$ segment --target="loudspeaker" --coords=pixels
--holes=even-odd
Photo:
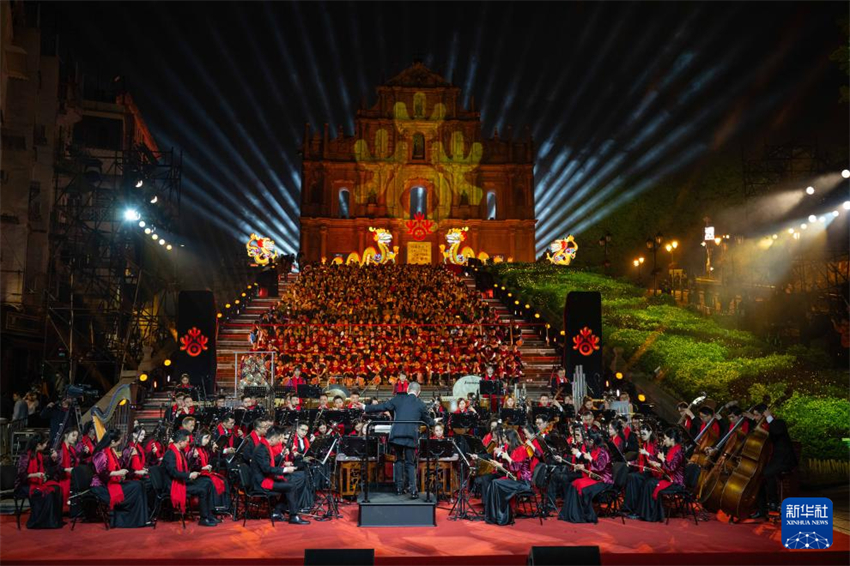
[[[201,291],[180,291],[178,299],[178,320],[177,327],[180,350],[174,358],[173,380],[178,381],[181,373],[188,373],[192,384],[196,386],[201,393],[213,394],[216,369],[216,330],[217,322],[214,295],[210,290]]]
[[[567,296],[564,314],[564,327],[566,331],[566,338],[564,350],[564,365],[568,378],[573,379],[577,367],[581,366],[585,377],[589,395],[595,398],[601,398],[603,381],[602,358],[602,324],[601,293],[595,292],[572,291]]]
[[[305,549],[305,557],[304,562],[305,566],[332,566],[336,565],[345,566],[374,566],[374,549]]]
[[[528,566],[601,566],[601,560],[599,546],[532,546],[527,562]]]

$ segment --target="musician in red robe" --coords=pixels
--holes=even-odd
[[[57,482],[47,480],[47,471],[45,467],[43,452],[47,447],[48,439],[37,432],[27,440],[27,444],[19,459],[15,487],[16,492],[25,492],[30,504],[30,516],[26,524],[27,529],[46,529],[59,528],[63,527],[62,516],[63,505],[62,500],[62,490]]]
[[[687,462],[682,445],[682,431],[677,428],[669,428],[664,433],[662,442],[664,451],[659,451],[656,460],[650,461],[650,465],[660,472],[661,477],[656,477],[648,480],[643,487],[639,504],[636,512],[628,517],[633,518],[639,518],[645,521],[656,522],[665,520],[665,510],[658,496],[684,490],[684,475]]]
[[[109,430],[104,435],[96,447],[93,462],[95,473],[92,478],[91,490],[100,500],[108,504],[112,517],[111,526],[117,528],[139,528],[149,524],[149,514],[145,489],[141,482],[125,481],[129,471],[121,462],[120,446],[123,434],[115,430]]]
[[[96,432],[93,421],[89,421],[84,425],[82,434],[76,446],[76,452],[78,460],[78,463],[90,463],[93,456],[96,443]]]
[[[61,441],[57,450],[51,452],[51,458],[54,470],[53,475],[60,486],[62,491],[62,498],[63,506],[67,506],[68,499],[70,494],[71,473],[74,467],[78,464],[76,450],[75,446],[78,440],[79,434],[78,430],[74,428],[68,428],[62,434]]]
[[[184,430],[178,430],[174,435],[173,441],[169,446],[163,459],[163,466],[170,480],[170,495],[172,507],[179,512],[185,512],[189,496],[197,496],[199,504],[200,526],[211,527],[215,526],[221,521],[212,514],[212,494],[213,486],[212,482],[198,471],[190,471],[189,465],[185,453],[189,445],[189,433]]]

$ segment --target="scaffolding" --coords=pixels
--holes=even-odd
[[[153,151],[142,145],[126,150],[89,149],[71,145],[57,154],[54,203],[50,225],[48,270],[45,297],[45,326],[44,357],[45,369],[75,384],[93,380],[110,387],[125,366],[133,366],[140,360],[143,346],[168,337],[168,311],[176,308],[176,285],[168,270],[152,251],[137,222],[125,218],[125,210],[132,208],[142,211],[148,223],[169,231],[179,212],[182,155],[170,151]],[[147,206],[151,195],[156,196],[156,206]]]
[[[775,145],[765,144],[761,157],[749,158],[742,155],[743,188],[745,201],[775,189],[780,185],[789,181],[814,177],[826,171],[828,167],[828,158],[819,149],[817,144],[802,144],[792,143]]]

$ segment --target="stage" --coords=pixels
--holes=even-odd
[[[246,526],[229,520],[211,529],[188,524],[184,533],[178,523],[161,521],[155,529],[105,530],[102,524],[78,524],[73,534],[68,525],[60,530],[16,531],[14,516],[3,516],[0,525],[0,560],[3,564],[94,565],[117,564],[291,565],[303,563],[304,548],[375,548],[377,565],[465,564],[525,565],[530,546],[600,545],[603,564],[689,564],[759,565],[764,564],[847,564],[850,560],[850,536],[835,531],[832,551],[789,551],[781,545],[779,527],[763,523],[732,525],[715,520],[698,524],[682,519],[672,519],[668,525],[628,520],[624,526],[619,519],[602,519],[598,525],[575,525],[549,518],[541,527],[538,519],[519,519],[514,526],[500,527],[479,522],[449,521],[447,509],[437,509],[437,528],[358,528],[356,504],[342,506],[343,519],[301,526],[278,523],[272,528],[268,520],[250,520]]]

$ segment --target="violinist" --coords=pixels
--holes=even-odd
[[[558,519],[574,523],[597,523],[598,519],[593,507],[592,499],[598,494],[612,486],[613,482],[613,471],[611,458],[601,434],[596,431],[591,431],[586,436],[585,448],[588,452],[581,453],[581,463],[577,463],[576,470],[582,473],[582,477],[575,480],[566,486],[563,499],[563,505]]]
[[[63,507],[62,496],[62,490],[57,482],[47,480],[47,471],[45,467],[43,454],[48,444],[48,439],[37,433],[28,439],[26,446],[18,461],[15,491],[20,492],[25,491],[30,504],[30,515],[25,526],[29,529],[48,529],[59,528],[63,527],[62,516]]]
[[[218,473],[214,472],[214,461],[218,459],[217,445],[212,442],[212,435],[208,430],[203,430],[198,435],[196,445],[189,453],[188,462],[190,471],[197,471],[202,476],[207,478],[211,481],[213,488],[211,492],[211,502],[213,509],[213,514],[228,513],[230,509],[230,489],[226,478]]]
[[[90,420],[83,427],[82,434],[76,446],[76,452],[79,464],[91,462],[92,457],[94,453],[94,449],[96,444],[96,431],[94,426],[94,422]]]
[[[651,522],[659,522],[665,519],[664,507],[659,499],[660,494],[666,494],[684,490],[684,472],[687,461],[682,445],[682,431],[678,428],[669,428],[664,433],[662,442],[664,450],[658,452],[656,459],[650,460],[650,465],[661,473],[662,477],[655,477],[647,480],[643,486],[637,509],[629,517]]]
[[[623,504],[623,511],[627,513],[636,513],[639,507],[641,494],[644,486],[650,479],[656,479],[661,476],[660,471],[650,463],[658,461],[657,455],[659,451],[658,442],[652,427],[649,423],[644,423],[639,430],[638,450],[637,463],[632,465],[634,468],[628,476]]]
[[[482,442],[485,446],[489,446],[490,444],[496,440],[496,430],[500,427],[501,421],[496,417],[490,418],[488,429],[488,433],[483,437]]]
[[[762,472],[763,478],[757,501],[758,510],[750,516],[754,519],[766,518],[768,511],[777,510],[780,503],[778,496],[778,483],[780,474],[790,472],[798,465],[797,457],[789,434],[786,422],[782,419],[775,418],[765,404],[758,404],[752,410],[751,418],[760,426],[766,428],[769,436],[768,441],[772,448],[770,456]]]
[[[62,491],[62,500],[64,506],[67,502],[70,494],[71,473],[73,469],[77,464],[77,458],[75,446],[79,436],[79,431],[75,428],[68,428],[62,434],[61,441],[57,450],[51,452],[52,470],[52,475],[56,480]]]
[[[111,526],[117,528],[137,528],[152,525],[149,521],[147,498],[144,487],[141,482],[125,481],[129,471],[121,462],[121,454],[118,450],[122,439],[122,434],[114,429],[106,432],[96,447],[93,462],[95,473],[92,478],[91,490],[101,500],[108,504],[111,512]]]
[[[501,463],[502,468],[495,479],[486,484],[482,492],[485,520],[488,524],[507,525],[513,523],[513,515],[511,505],[511,499],[522,493],[532,493],[531,482],[531,456],[529,447],[521,440],[517,432],[509,428],[505,433],[507,445],[497,448],[494,454],[497,461]]]

